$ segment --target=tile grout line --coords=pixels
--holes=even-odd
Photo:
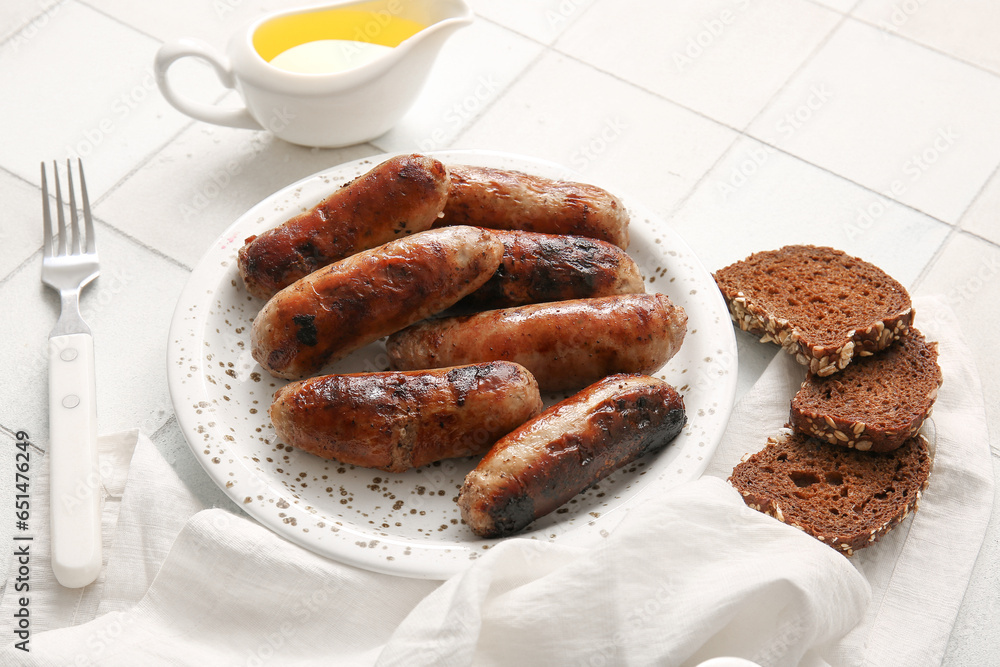
[[[552,52],[610,77],[625,85],[637,89],[721,127],[731,130],[739,135],[733,141],[695,183],[684,197],[671,207],[665,217],[669,218],[679,211],[701,185],[711,171],[728,155],[742,137],[761,144],[823,172],[853,185],[878,197],[886,196],[869,186],[814,162],[790,152],[763,139],[751,135],[728,124],[662,95],[643,86],[627,80],[618,75],[587,62],[553,47]],[[845,14],[831,10],[843,17],[828,33],[797,69],[789,75],[785,82],[755,116],[747,124],[747,128],[761,115],[762,115],[785,86],[807,63],[846,21],[852,18]],[[885,197],[894,203],[949,227],[953,227],[959,223],[950,223],[914,206],[891,197]],[[978,237],[992,245],[1000,245],[984,237]],[[976,201],[972,198],[970,205]]]
[[[910,284],[909,290],[916,292],[920,286],[932,268],[936,263],[954,236],[961,231],[956,227],[952,227],[938,245],[934,252],[921,269],[917,276]]]
[[[897,31],[887,30],[881,26],[867,19],[852,14],[862,2],[860,0],[846,13],[815,0],[804,0],[815,6],[824,8],[836,13],[841,14],[857,22],[914,45],[928,50],[950,59],[981,71],[995,77],[1000,77],[1000,73],[985,66],[948,52],[932,45],[923,42]]]
[[[841,18],[837,22],[816,45],[795,69],[788,75],[783,83],[764,104],[758,112],[740,129],[707,115],[703,112],[688,107],[643,86],[627,80],[616,74],[594,65],[552,46],[552,52],[602,73],[624,84],[642,91],[720,126],[731,130],[738,134],[731,143],[698,179],[683,197],[670,208],[665,217],[669,220],[691,198],[715,167],[728,155],[741,138],[749,138],[756,141],[760,141],[746,133],[747,128],[768,109],[771,104],[792,79],[811,61],[849,17],[843,13],[827,8],[832,14],[839,14]],[[834,173],[803,158],[795,156],[777,147],[773,148],[829,173]],[[856,0],[855,6],[862,1]],[[765,145],[771,145],[766,142],[761,141]]]
[[[1000,164],[998,164],[984,182],[957,219],[956,223],[931,257],[926,263],[912,284],[915,290],[926,278],[935,263],[943,253],[945,248],[957,233],[961,233],[985,242],[994,247],[1000,248],[1000,244],[962,228],[962,222],[969,211],[975,204],[992,181],[1000,172]]]
[[[441,148],[453,148],[470,129],[480,119],[508,93],[512,85],[516,83],[515,79],[503,89],[500,93],[481,107],[474,117],[473,117]],[[539,63],[546,54],[546,46],[540,42],[529,37],[524,38],[542,46],[543,50],[523,67],[517,74],[517,79],[519,79],[532,70],[537,67]],[[485,19],[495,25],[499,25],[487,19]],[[508,30],[502,26],[499,27]],[[516,34],[520,34],[513,31]]]
[[[740,129],[732,128],[739,134],[723,152],[713,165],[698,180],[685,196],[673,205],[667,215],[668,219],[672,218],[693,196],[715,167],[726,157],[730,154],[741,138],[747,138],[771,146],[768,142],[759,140],[747,133],[749,129],[757,119],[764,115],[790,83],[817,55],[829,42],[832,37],[848,19],[847,15],[842,15],[836,24],[821,38],[810,52],[786,78],[769,99],[765,102],[754,116]],[[809,161],[793,155],[775,146],[771,147],[813,166],[829,173],[833,173]],[[856,0],[855,7],[862,1]]]
[[[788,86],[791,81],[810,64],[821,51],[825,48],[832,38],[851,18],[848,14],[840,14],[841,18],[837,22],[819,41],[813,49],[784,81],[771,97],[750,120],[740,132],[746,136],[752,136],[746,133],[752,125],[772,107],[775,101]],[[862,0],[856,0],[852,10],[860,4]],[[836,14],[840,13],[832,10]]]
[[[549,53],[562,53],[555,47],[555,43],[567,29],[582,18],[594,7],[593,3],[586,6],[581,13],[577,16],[558,34],[554,37],[551,44],[542,42],[513,28],[504,25],[488,17],[476,14],[476,17],[506,31],[519,36],[541,47],[539,54],[524,66],[517,75],[518,80],[538,66],[539,62]],[[510,89],[509,84],[500,94],[490,101],[462,128],[452,138],[446,147],[454,147],[458,142],[485,113],[503,98]],[[510,84],[514,85],[515,81]]]
[[[158,146],[154,147],[151,151],[134,163],[132,167],[93,203],[94,208],[98,207],[104,200],[116,191],[130,178],[153,159],[162,152],[180,136],[194,126],[198,121],[194,119],[189,119],[179,129],[167,138]],[[227,97],[232,90],[226,89],[214,99],[213,104],[217,104]]]
[[[160,44],[165,43],[159,38],[150,34],[139,28],[125,21],[118,17],[92,5],[85,0],[76,0],[77,3],[103,16],[116,23],[148,38]]]
[[[0,49],[5,48],[8,43],[13,41],[27,29],[42,17],[47,14],[53,13],[59,9],[64,5],[68,4],[69,0],[61,0],[46,6],[39,5],[39,11],[26,19],[6,36],[0,39]]]

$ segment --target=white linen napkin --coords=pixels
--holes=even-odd
[[[33,631],[29,654],[6,645],[0,652],[0,664],[71,665],[692,665],[718,655],[738,655],[765,665],[939,664],[988,521],[993,490],[984,412],[976,369],[942,303],[918,304],[918,324],[931,340],[938,339],[945,378],[936,409],[937,457],[930,487],[918,512],[881,542],[849,559],[798,531],[745,507],[737,493],[721,480],[745,452],[756,450],[787,418],[788,401],[802,371],[781,354],[738,406],[707,476],[659,495],[630,510],[599,547],[587,550],[511,538],[445,583],[370,573],[313,555],[244,517],[216,509],[203,510],[150,443],[135,432],[102,439],[102,470],[111,465],[105,514],[106,567],[97,583],[81,591],[65,591],[39,573],[32,591]],[[8,582],[0,611],[8,619],[14,590]],[[136,443],[123,489],[123,453]]]

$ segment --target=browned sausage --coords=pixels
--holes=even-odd
[[[502,243],[485,230],[466,226],[421,232],[357,254],[312,273],[272,297],[255,317],[251,333],[251,350],[253,357],[266,371],[277,377],[297,379],[316,373],[324,366],[369,343],[449,307],[485,282],[494,273],[502,255]]]
[[[462,517],[476,535],[488,538],[504,537],[521,530],[534,520],[551,512],[580,492],[629,462],[664,446],[679,434],[687,419],[682,398],[668,383],[652,377],[639,375],[615,375],[604,379],[552,407],[499,440],[473,471],[467,475],[458,499]]]
[[[649,373],[656,371],[676,353],[685,337],[687,317],[682,307],[675,306],[664,294],[631,294],[531,305],[421,322],[390,336],[386,346],[392,367],[401,370],[440,367],[502,359],[522,364],[534,375],[543,391],[579,389],[607,375],[624,372]]]
[[[630,293],[641,293],[645,292],[643,279],[636,263],[628,254],[613,244],[581,236],[554,235],[522,231],[493,230],[493,234],[504,243],[504,254],[496,273],[487,283],[464,299],[458,306],[483,310],[538,303]]]
[[[428,371],[368,373],[320,376],[287,385],[276,392],[269,413],[280,441],[316,455],[354,465],[398,472],[443,459],[484,453],[498,439],[540,412],[542,403],[535,379],[522,367],[505,361]]]
[[[443,216],[435,225],[470,225],[498,229],[516,229],[554,234],[578,235],[608,241],[626,250],[629,242],[627,209],[617,198],[605,190],[593,185],[550,179],[515,171],[464,165],[448,165],[450,184],[448,197]]]
[[[265,299],[295,281],[324,266],[366,249],[373,248],[394,239],[430,228],[444,208],[449,182],[445,167],[436,160],[418,155],[405,155],[389,159],[343,187],[311,209],[292,218],[278,227],[248,238],[238,254],[239,270],[249,294]]]

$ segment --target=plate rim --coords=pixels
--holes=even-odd
[[[391,157],[409,153],[404,150],[368,156],[326,167],[278,189],[249,208],[222,231],[207,248],[193,268],[178,297],[169,328],[166,361],[170,398],[184,440],[206,474],[231,501],[252,519],[288,540],[321,556],[367,570],[411,578],[444,579],[467,568],[475,558],[453,559],[438,567],[428,566],[425,559],[396,559],[392,567],[355,556],[365,550],[350,551],[326,548],[338,541],[320,544],[316,539],[307,539],[301,531],[288,529],[287,524],[274,512],[255,511],[257,503],[241,504],[239,495],[272,493],[298,515],[308,519],[309,513],[294,500],[286,500],[289,490],[269,484],[248,466],[239,465],[248,475],[239,491],[229,491],[227,469],[214,465],[199,450],[204,446],[193,441],[192,434],[198,425],[197,413],[187,407],[191,393],[174,364],[192,356],[179,352],[182,335],[206,324],[206,314],[192,319],[187,316],[193,305],[210,302],[217,284],[207,291],[203,274],[218,278],[217,262],[219,253],[244,242],[237,230],[251,224],[260,211],[271,208],[297,190],[317,179],[344,180],[330,176],[368,163],[374,166]],[[602,185],[599,179],[587,178],[563,164],[534,156],[498,151],[470,149],[448,149],[420,153],[434,158],[455,163],[455,157],[473,158],[473,162],[510,161],[523,167],[536,166],[559,173],[561,178],[600,185],[616,195],[630,208],[639,208],[648,215],[650,232],[666,233],[685,253],[685,258],[711,278],[710,273],[683,238],[650,209],[621,189]],[[736,336],[731,325],[726,340],[731,361],[719,393],[720,426],[707,450],[707,454],[685,481],[696,479],[702,475],[723,436],[733,410],[738,378],[738,356]],[[654,482],[649,482],[597,519],[575,527],[558,536],[560,544],[593,543],[593,539],[581,539],[582,528],[599,522],[610,527],[613,522],[612,515],[620,519],[632,504],[648,493]],[[452,544],[422,542],[414,542],[414,548],[427,553],[449,553],[457,548]],[[360,539],[379,540],[373,533],[355,529],[346,522],[339,529]],[[715,289],[714,299],[726,315],[725,324],[730,322],[723,296]],[[491,540],[483,544],[497,544],[505,540]],[[202,369],[200,387],[204,386],[204,367]],[[663,228],[652,228],[657,221]]]

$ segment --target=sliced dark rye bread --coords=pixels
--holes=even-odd
[[[942,374],[938,364],[936,343],[928,343],[917,329],[910,327],[907,333],[895,344],[875,355],[859,359],[839,373],[824,378],[810,372],[791,402],[790,423],[793,429],[838,445],[877,452],[890,451],[900,446],[917,432],[930,412],[942,381]]]
[[[844,368],[857,356],[867,356],[887,347],[904,333],[913,320],[912,300],[903,286],[874,265],[829,247],[796,245],[754,254],[715,273],[715,280],[729,307],[732,318],[742,329],[761,336],[763,342],[776,342],[819,376],[828,376]]]
[[[849,556],[856,550],[875,542],[917,508],[921,493],[927,486],[932,460],[926,440],[921,436],[909,439],[897,450],[887,453],[862,452],[832,445],[798,433],[791,432],[770,439],[764,449],[735,466],[729,481],[742,495],[746,505],[802,530],[835,549]]]

